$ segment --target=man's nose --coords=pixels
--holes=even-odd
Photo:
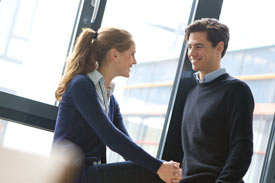
[[[195,56],[196,54],[196,53],[195,49],[191,48],[188,50],[188,56],[190,57],[191,56]]]

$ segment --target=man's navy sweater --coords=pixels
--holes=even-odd
[[[54,136],[54,142],[57,143],[63,140],[67,140],[77,145],[84,153],[86,162],[100,161],[99,160],[107,145],[112,150],[120,154],[126,159],[130,160],[154,173],[156,173],[162,163],[161,161],[156,159],[147,153],[133,142],[129,136],[124,126],[119,107],[113,95],[110,97],[109,114],[107,117],[98,100],[95,87],[92,81],[86,75],[77,75],[71,81],[62,97],[59,107],[56,126]]]
[[[187,97],[184,109],[182,123],[182,143],[184,155],[183,162],[183,178],[182,183],[243,183],[242,178],[245,174],[250,164],[253,151],[253,137],[252,122],[254,106],[254,102],[252,94],[249,88],[245,83],[226,74],[225,74],[208,83],[198,83],[197,86],[190,91]]]

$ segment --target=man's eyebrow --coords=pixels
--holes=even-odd
[[[194,45],[195,46],[203,46],[204,44],[203,43],[199,43],[191,44],[189,42],[188,46]]]

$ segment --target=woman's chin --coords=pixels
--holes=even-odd
[[[128,78],[130,77],[130,74],[126,74],[122,75],[119,76],[123,77]]]
[[[124,77],[129,78],[130,76],[130,72],[126,73]]]

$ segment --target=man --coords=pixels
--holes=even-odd
[[[188,57],[192,64],[192,70],[197,71],[194,75],[197,81],[197,85],[190,91],[187,97],[184,109],[182,123],[182,143],[184,155],[182,164],[183,172],[183,178],[180,183],[244,183],[242,179],[246,172],[250,164],[253,151],[253,138],[252,121],[254,106],[254,100],[251,92],[248,86],[243,82],[229,75],[224,68],[220,68],[220,62],[226,51],[229,39],[229,30],[227,26],[219,22],[215,19],[207,18],[195,21],[185,29],[185,38],[188,43]]]

